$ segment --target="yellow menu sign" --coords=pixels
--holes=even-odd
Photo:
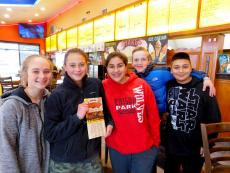
[[[93,44],[93,22],[89,22],[91,23],[84,24],[79,26],[78,29],[78,45],[81,46],[86,45]]]
[[[46,52],[50,52],[50,37],[48,37],[45,39],[46,47]]]
[[[169,17],[169,12],[170,0],[150,0],[148,4],[148,12],[147,35],[157,35],[165,33],[168,33]]]
[[[52,51],[56,51],[57,49],[57,43],[56,34],[55,34],[51,36],[51,40],[50,43],[51,41],[50,45],[51,43],[50,50]]]
[[[170,6],[169,25],[169,32],[185,31],[188,30],[196,29],[196,25],[198,8],[198,1],[200,0],[171,0]]]
[[[125,8],[125,9],[117,11],[116,14],[116,24],[115,29],[116,27],[115,34],[115,39],[118,40],[125,39],[129,38],[129,14],[130,10],[129,9],[131,8]]]
[[[229,13],[230,7],[230,1],[228,0],[202,0],[201,9],[200,19],[199,23],[199,27],[205,27],[224,24],[230,23],[230,11]]]
[[[73,28],[72,28],[68,30],[67,31],[67,48],[76,48],[77,46],[77,27]]]
[[[138,37],[145,36],[146,28],[146,19],[147,7],[147,3],[146,1],[134,5],[130,7],[129,20],[129,38],[133,38]]]
[[[66,31],[61,31],[63,32],[58,33],[58,50],[61,50],[66,49]]]
[[[94,43],[100,43],[104,42],[113,41],[114,39],[114,25],[115,19],[115,15],[114,13],[109,15],[96,20],[94,20]]]

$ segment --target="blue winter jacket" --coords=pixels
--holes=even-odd
[[[166,83],[174,78],[170,71],[170,68],[166,67],[155,67],[145,76],[139,76],[142,78],[151,86],[153,92],[154,92],[156,100],[158,107],[159,112],[162,113],[166,111]],[[206,73],[199,71],[193,70],[192,72],[192,76],[196,77],[199,79],[204,78],[202,77],[206,76]]]

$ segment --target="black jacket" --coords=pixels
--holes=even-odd
[[[167,88],[167,102],[169,111],[169,115],[167,123],[168,132],[166,148],[168,153],[177,155],[186,156],[199,155],[202,144],[200,124],[203,123],[212,123],[219,122],[221,118],[220,111],[215,97],[210,97],[208,91],[202,91],[203,85],[203,81],[193,77],[189,83],[185,84],[180,84],[173,80],[168,83]]]
[[[104,96],[104,90],[101,81],[97,79],[84,77],[83,82],[83,87],[79,88],[70,77],[66,73],[63,83],[54,90],[47,101],[46,107],[45,122],[45,138],[49,141],[51,153],[50,156],[52,160],[61,162],[74,163],[84,160],[90,157],[95,154],[98,154],[100,149],[100,144],[101,138],[97,138],[89,140],[88,138],[87,125],[84,119],[80,120],[76,115],[78,106],[78,104],[83,102],[84,98],[103,97],[103,108],[105,119],[106,124],[113,124],[111,116],[106,106]]]

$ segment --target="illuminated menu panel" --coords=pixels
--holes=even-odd
[[[114,27],[115,15],[113,12],[113,14],[103,17],[94,21],[94,43],[100,43],[104,42],[113,41],[114,39]]]
[[[129,38],[133,38],[138,37],[145,36],[146,28],[146,20],[147,6],[147,2],[143,2],[136,4],[130,7],[129,18]]]
[[[148,4],[148,16],[147,31],[147,35],[156,35],[166,33],[168,33],[169,17],[169,12],[170,0],[150,0]]]
[[[66,49],[66,31],[61,31],[63,32],[58,33],[58,50],[61,50]]]
[[[67,48],[76,48],[77,46],[77,34],[78,30],[77,32],[77,27],[73,28],[72,28],[68,30],[67,31]]]
[[[46,47],[46,52],[50,52],[50,37],[48,37],[45,39]]]
[[[51,43],[50,50],[52,51],[56,51],[57,49],[57,40],[56,35],[57,34],[51,36]]]
[[[79,46],[93,44],[93,22],[89,22],[91,23],[84,24],[78,27],[78,44]]]
[[[198,1],[200,0],[171,0],[170,6],[169,25],[169,32],[185,31],[188,30],[196,29],[196,25],[198,8]]]
[[[201,27],[205,27],[224,24],[230,23],[230,11],[229,13],[230,7],[230,1],[228,0],[202,0],[201,9],[200,19],[199,26]]]
[[[125,8],[125,9],[117,11],[116,14],[116,24],[115,29],[116,27],[115,34],[115,39],[118,40],[125,39],[129,38],[129,16],[130,8]]]

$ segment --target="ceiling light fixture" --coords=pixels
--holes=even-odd
[[[45,11],[45,7],[41,7],[40,9],[41,11]]]
[[[8,8],[10,7],[6,8],[7,11],[12,11],[12,8]]]
[[[4,14],[5,19],[6,18],[10,18],[10,15],[8,14]]]
[[[40,15],[37,13],[36,12],[34,16],[38,17]]]

